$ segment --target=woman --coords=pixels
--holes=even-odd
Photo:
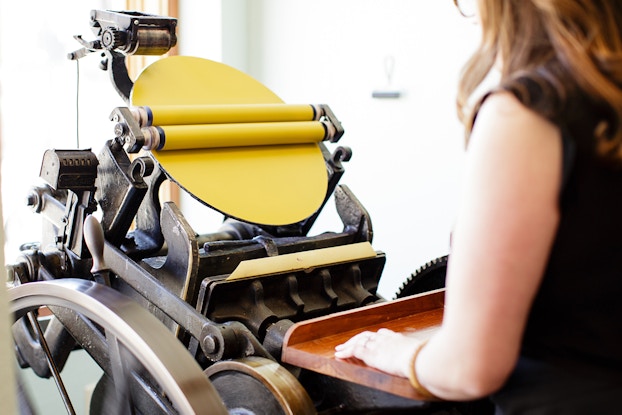
[[[336,349],[337,358],[357,357],[373,367],[408,378],[419,391],[445,400],[470,400],[491,395],[499,414],[622,414],[622,313],[622,0],[478,0],[477,16],[482,28],[481,44],[463,72],[457,103],[469,137],[463,201],[452,237],[452,249],[447,273],[445,314],[441,329],[427,342],[384,330],[361,333]],[[500,71],[499,85],[470,107],[471,95],[494,66]]]

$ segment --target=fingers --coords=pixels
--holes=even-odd
[[[364,360],[378,350],[375,349],[381,344],[387,336],[391,336],[397,334],[392,331],[387,329],[381,329],[377,332],[365,331],[354,336],[344,343],[335,347],[335,357],[339,359],[346,359],[351,357],[355,357]]]
[[[344,343],[336,346],[335,349],[335,357],[340,358],[358,357],[356,352],[366,347],[368,343],[373,337],[374,333],[369,331],[365,331],[354,336]]]
[[[407,377],[408,373],[407,369],[409,360],[417,348],[420,347],[421,340],[411,336],[406,336],[388,329],[381,329],[376,332],[366,331],[358,334],[352,337],[344,343],[335,347],[334,358],[341,359],[357,358],[367,365],[388,373],[398,376]]]

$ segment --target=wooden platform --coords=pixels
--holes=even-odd
[[[444,289],[401,299],[373,305],[297,323],[286,334],[284,341],[282,360],[287,363],[320,373],[377,389],[407,398],[420,400],[424,399],[415,392],[407,379],[390,375],[372,368],[357,359],[339,360],[334,357],[334,347],[344,342],[354,335],[364,330],[375,331],[381,328],[385,328],[426,338],[439,328],[442,320],[444,303]]]

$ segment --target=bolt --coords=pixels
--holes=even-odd
[[[206,353],[212,354],[216,352],[217,348],[217,343],[215,338],[211,335],[207,335],[203,338],[202,342],[203,348]]]
[[[122,123],[117,123],[114,128],[114,131],[115,137],[121,137],[125,134],[126,130],[125,125]]]

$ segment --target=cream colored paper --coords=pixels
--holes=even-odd
[[[294,253],[243,261],[237,266],[233,273],[232,272],[226,280],[234,280],[252,277],[256,277],[285,272],[291,272],[312,269],[320,266],[324,266],[339,263],[351,262],[368,258],[372,258],[377,255],[369,242],[363,242],[359,243],[338,246]]]

